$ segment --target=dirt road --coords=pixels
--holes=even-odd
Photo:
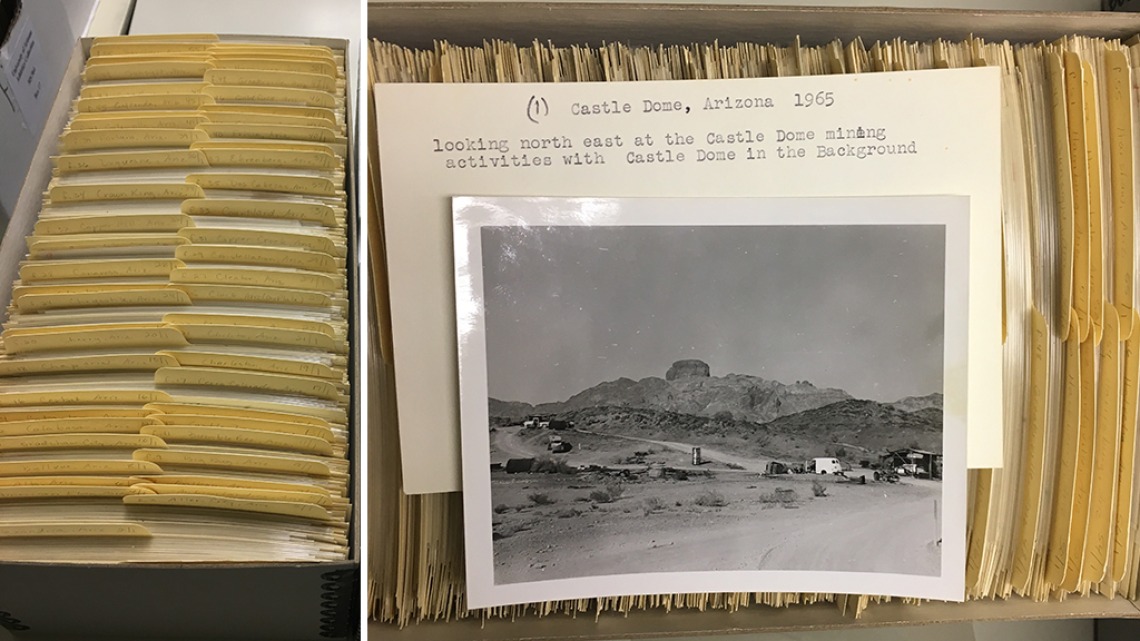
[[[704,460],[713,461],[740,466],[746,471],[763,474],[767,464],[771,459],[764,458],[746,457],[730,454],[700,445],[701,449],[701,455]],[[575,431],[588,434],[592,434],[612,438],[654,444],[685,453],[690,453],[695,444],[650,439],[637,437],[607,434],[602,434],[576,429]]]
[[[497,428],[491,435],[492,462],[505,462],[507,458],[525,458],[534,457],[546,454],[543,450],[523,440],[520,436],[521,426]]]
[[[880,572],[931,576],[939,573],[941,555],[936,529],[935,500],[940,497],[941,483],[910,480],[897,484],[848,485],[832,478],[821,478],[827,496],[813,497],[812,483],[816,478],[805,475],[776,479],[721,474],[705,481],[681,483],[664,481],[627,484],[619,500],[591,508],[580,500],[590,486],[567,487],[564,482],[543,478],[505,480],[496,489],[496,501],[519,508],[496,515],[502,538],[495,543],[496,581],[505,582],[664,571],[805,571]],[[762,503],[761,498],[780,488],[795,492],[795,504],[787,507]],[[555,503],[547,508],[526,507],[527,495],[536,492],[546,493]],[[708,490],[720,494],[723,507],[705,507],[696,500]]]

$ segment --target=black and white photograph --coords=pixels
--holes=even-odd
[[[614,594],[738,590],[847,592],[931,596],[961,591],[960,556],[964,541],[967,199],[945,197],[837,199],[455,199],[456,243],[465,499],[470,585],[487,603]]]

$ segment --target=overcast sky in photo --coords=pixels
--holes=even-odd
[[[557,227],[483,227],[482,240],[489,396],[499,399],[534,403],[561,401],[595,384],[619,378],[663,377],[673,361],[692,358],[708,362],[712,375],[746,374],[787,383],[806,379],[818,387],[839,387],[856,397],[886,402],[942,391],[945,233],[941,225],[814,225],[810,226],[658,227],[567,226]]]

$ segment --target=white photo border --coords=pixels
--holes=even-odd
[[[967,196],[922,196],[787,198],[577,198],[453,197],[457,329],[462,437],[462,470],[468,606],[473,608],[555,600],[643,594],[734,592],[801,592],[881,595],[963,601],[965,589],[967,487],[966,434],[970,240],[970,200]],[[696,226],[911,225],[936,224],[945,226],[943,465],[940,575],[928,576],[867,572],[755,571],[662,572],[572,578],[503,584],[494,583],[487,365],[484,317],[481,228],[487,226]]]

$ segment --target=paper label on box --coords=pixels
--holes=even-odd
[[[32,26],[30,18],[25,14],[18,17],[7,39],[0,48],[0,90],[6,99],[0,103],[0,109],[7,108],[18,114],[24,127],[37,134],[43,127],[51,102],[51,97],[44,88],[42,74],[45,67],[40,43]]]

